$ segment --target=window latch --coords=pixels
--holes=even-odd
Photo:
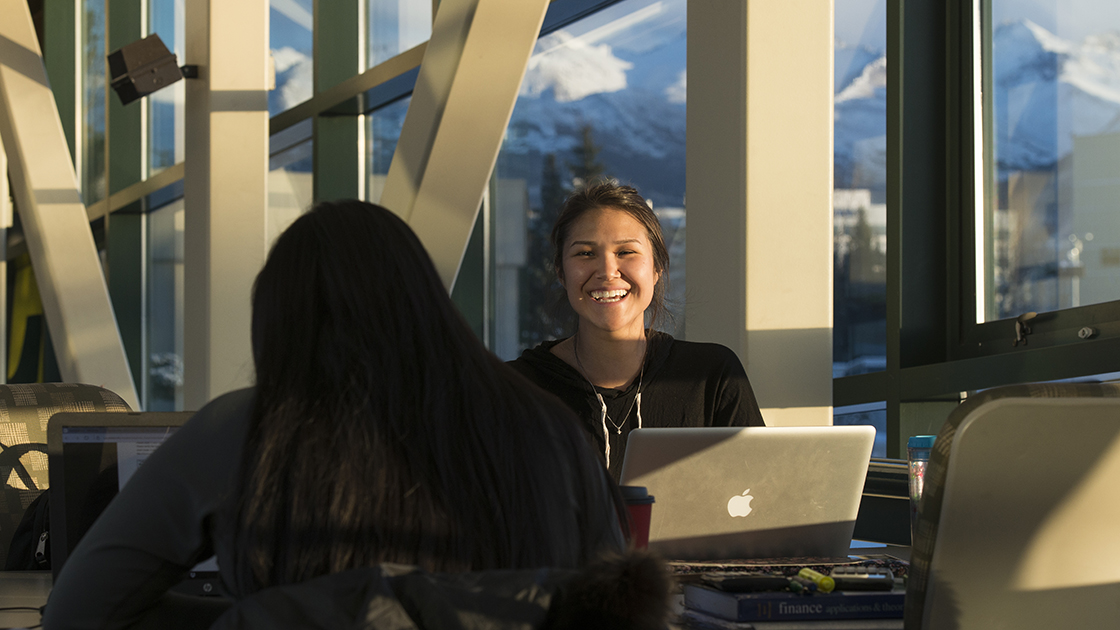
[[[1028,312],[1020,315],[1015,322],[1015,331],[1016,337],[1013,346],[1017,346],[1021,343],[1025,346],[1028,342],[1027,337],[1032,331],[1028,323],[1037,316],[1037,312]]]

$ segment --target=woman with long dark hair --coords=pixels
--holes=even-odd
[[[576,412],[599,447],[613,476],[619,477],[628,434],[635,428],[764,425],[763,419],[745,370],[735,353],[724,345],[679,341],[656,327],[667,311],[665,303],[670,259],[658,218],[635,188],[612,181],[596,181],[572,192],[563,206],[551,234],[554,270],[578,321],[575,333],[568,337],[545,342],[527,351],[510,364],[543,388],[557,395]]]
[[[225,395],[208,404],[150,457],[75,550],[55,585],[44,619],[44,627],[114,627],[132,624],[160,606],[165,590],[210,553],[216,554],[224,583],[235,599],[272,586],[299,583],[319,576],[387,562],[413,564],[432,571],[582,566],[602,551],[623,549],[614,489],[569,410],[488,353],[453,306],[419,240],[399,218],[379,206],[351,201],[320,204],[292,224],[276,241],[253,289],[251,333],[257,386]]]

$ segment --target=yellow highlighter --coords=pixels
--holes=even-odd
[[[801,569],[798,574],[799,576],[809,580],[816,584],[819,592],[824,593],[828,593],[834,590],[835,586],[834,580],[830,577],[822,574],[812,569],[806,567]]]

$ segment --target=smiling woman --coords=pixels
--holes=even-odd
[[[716,344],[683,342],[655,329],[665,313],[664,302],[670,261],[659,221],[637,189],[612,182],[594,183],[569,195],[551,233],[554,269],[578,318],[577,332],[566,339],[547,341],[525,352],[510,364],[545,389],[560,397],[582,420],[598,444],[612,475],[618,480],[627,437],[633,428],[652,427],[763,425],[763,420],[742,363],[730,349]]]

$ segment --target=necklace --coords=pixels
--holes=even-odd
[[[616,429],[616,435],[622,435],[622,429],[635,405],[637,405],[637,412],[638,428],[642,427],[641,410],[641,390],[644,378],[645,348],[643,355],[637,390],[634,398],[618,424],[608,414],[605,401],[587,375],[578,353],[578,329],[573,339],[573,351],[579,371],[588,383],[600,404],[601,412],[601,421],[605,446],[606,467],[610,467],[610,442],[607,421]]]

